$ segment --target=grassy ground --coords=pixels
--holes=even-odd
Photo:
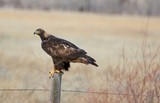
[[[63,76],[63,82],[62,89],[82,90],[93,91],[108,92],[125,93],[125,96],[108,95],[86,94],[70,93],[62,92],[62,103],[72,102],[73,103],[89,103],[94,101],[96,103],[112,103],[119,102],[123,103],[133,101],[140,103],[144,101],[150,101],[141,95],[146,95],[153,91],[157,96],[159,92],[159,85],[157,81],[159,80],[159,57],[160,18],[152,17],[142,17],[119,15],[100,15],[85,13],[81,13],[50,11],[46,12],[42,11],[32,11],[10,10],[0,10],[0,83],[0,88],[50,88],[50,81],[48,78],[48,72],[51,67],[52,69],[52,62],[50,58],[40,47],[40,40],[38,36],[34,36],[33,33],[37,28],[42,28],[56,36],[69,40],[87,51],[90,56],[94,57],[99,65],[99,69],[92,66],[88,66],[81,64],[71,64],[72,66],[70,72],[66,72]],[[27,103],[43,103],[49,101],[49,92],[0,92],[0,102],[7,103],[11,101],[14,103],[18,103],[22,102]],[[159,97],[153,103],[158,103]],[[20,99],[14,99],[16,98],[22,98]]]

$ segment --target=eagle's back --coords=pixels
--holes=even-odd
[[[43,41],[42,41],[41,45],[44,51],[48,54],[53,57],[56,57],[64,59],[68,61],[70,61],[70,59],[75,59],[80,56],[83,55],[87,54],[86,53],[83,49],[78,48],[77,46],[70,42],[66,40],[58,38],[52,35],[49,35],[47,39]]]

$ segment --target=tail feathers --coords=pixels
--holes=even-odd
[[[97,67],[99,66],[94,62],[96,62],[95,59],[94,59],[91,57],[87,55],[85,55],[86,61],[88,64],[91,64]]]
[[[93,61],[89,61],[88,63],[93,65],[97,67],[99,66],[94,62]]]

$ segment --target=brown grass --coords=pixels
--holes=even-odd
[[[105,94],[92,94],[85,97],[84,97],[87,102],[88,103],[92,102],[97,103],[146,103],[159,103],[160,101],[160,83],[159,79],[160,71],[159,67],[160,67],[159,57],[160,49],[159,47],[150,51],[151,48],[146,43],[145,47],[143,46],[144,49],[141,49],[142,58],[140,59],[139,60],[136,56],[133,60],[128,60],[128,57],[125,57],[127,53],[123,51],[122,57],[120,63],[113,67],[113,65],[109,64],[106,70],[104,77],[101,77],[103,82],[101,83],[99,87],[101,89],[97,90],[102,92],[100,93],[107,93]],[[88,98],[88,96],[89,96],[89,100]],[[90,90],[93,91],[95,90]]]
[[[52,69],[52,62],[49,56],[46,55],[40,46],[40,39],[32,33],[39,27],[43,28],[50,33],[52,33],[59,37],[61,37],[73,42],[87,51],[89,55],[93,56],[97,61],[100,67],[96,68],[92,66],[87,66],[80,64],[71,64],[72,66],[70,72],[66,72],[63,76],[63,82],[62,89],[66,89],[77,90],[106,92],[112,94],[94,94],[70,93],[62,92],[62,103],[68,103],[66,102],[75,103],[115,103],[119,102],[122,103],[159,103],[159,87],[160,89],[159,80],[159,69],[160,65],[159,58],[159,42],[160,18],[155,18],[141,17],[113,15],[99,15],[84,13],[80,14],[78,13],[66,12],[66,13],[54,11],[47,12],[41,11],[31,11],[9,10],[0,10],[0,83],[0,88],[50,88],[50,81],[48,78],[48,72],[51,67]],[[5,103],[12,101],[12,103],[41,103],[48,102],[49,98],[49,92],[35,92],[0,92],[0,102]],[[126,95],[116,95],[111,93],[122,94]]]

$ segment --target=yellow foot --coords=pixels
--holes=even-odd
[[[52,78],[53,77],[55,73],[62,74],[63,74],[63,71],[59,70],[53,70],[53,69],[49,71],[49,78]]]
[[[62,74],[61,73],[63,74],[63,71],[59,70],[55,70],[55,74],[56,73]]]
[[[54,75],[55,71],[53,69],[49,71],[49,78],[52,78]]]

